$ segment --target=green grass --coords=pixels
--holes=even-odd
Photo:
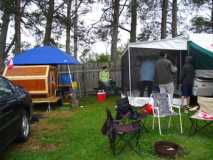
[[[177,159],[196,160],[209,160],[213,159],[213,128],[209,127],[193,136],[188,136],[190,125],[189,119],[185,115],[183,119],[184,127],[184,134],[180,134],[180,131],[178,127],[178,119],[174,119],[172,128],[166,130],[166,125],[162,126],[163,135],[161,137],[158,133],[157,126],[155,131],[151,130],[151,117],[146,119],[145,124],[149,131],[150,132],[143,132],[141,138],[142,155],[140,157],[128,148],[126,148],[119,156],[113,156],[109,147],[108,139],[101,134],[100,130],[106,117],[105,108],[111,106],[111,109],[114,110],[113,106],[114,106],[117,98],[115,97],[108,98],[106,102],[101,104],[97,103],[95,97],[88,97],[81,100],[81,105],[86,106],[83,108],[71,108],[65,107],[54,112],[61,116],[48,116],[48,118],[40,121],[46,121],[45,124],[54,127],[50,130],[45,130],[45,128],[38,132],[34,128],[32,135],[39,143],[46,147],[35,149],[26,146],[28,144],[22,144],[24,148],[17,144],[11,145],[7,151],[1,155],[0,159],[7,160],[84,160],[137,160],[141,159],[146,160],[160,159],[155,154],[153,148],[154,141],[165,140],[172,141],[182,146],[188,153],[186,156],[177,158]],[[166,124],[167,119],[163,119],[163,124]],[[63,116],[66,112],[69,116]],[[43,122],[39,122],[37,126]],[[58,130],[56,126],[62,126],[58,128]],[[53,144],[53,148],[49,147]]]

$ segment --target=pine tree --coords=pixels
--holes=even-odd
[[[45,34],[43,43],[46,45],[52,43],[51,37],[52,25],[53,21],[54,7],[54,0],[49,0],[48,5],[48,11],[46,17],[46,21]]]
[[[15,52],[18,53],[21,51],[21,8],[20,10],[21,6],[20,8],[21,3],[20,5],[21,1],[19,0],[15,0],[15,7],[16,5],[15,10]]]
[[[168,0],[163,0],[162,3],[162,10],[161,25],[161,39],[167,38],[166,37],[167,26],[167,22],[168,8]]]
[[[138,3],[137,5],[137,0],[131,0],[131,25],[130,38],[130,42],[135,42],[136,40],[136,36],[137,22],[137,9]]]

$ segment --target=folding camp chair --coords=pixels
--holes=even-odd
[[[121,121],[123,120],[114,120],[112,116],[111,112],[108,108],[107,111],[107,118],[104,125],[102,129],[102,133],[108,136],[110,147],[114,155],[116,155],[120,153],[128,146],[134,151],[138,154],[140,155],[140,148],[139,141],[141,133],[141,128],[140,123],[136,122],[134,122],[127,124],[125,124]]]
[[[213,98],[207,97],[198,97],[198,100],[199,108],[191,117],[190,115],[191,125],[191,135],[193,135],[210,125],[213,121]],[[204,122],[202,124],[198,123],[200,122]]]
[[[159,119],[158,120],[159,132],[160,136],[162,134],[161,129],[161,123],[160,119],[164,117],[169,117],[168,126],[169,129],[171,125],[171,117],[174,116],[179,116],[180,126],[181,133],[183,133],[182,124],[182,118],[181,114],[180,107],[173,107],[169,98],[168,94],[164,93],[154,93],[150,96],[153,98],[154,102],[153,115],[153,119],[152,128],[154,131],[155,123],[155,118]],[[177,108],[178,109],[178,113],[174,112],[173,108]]]

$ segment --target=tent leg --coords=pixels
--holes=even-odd
[[[130,57],[131,59],[130,53],[130,49],[128,46],[128,56],[129,70],[129,85],[130,95],[129,96],[133,95],[132,94],[132,85],[131,82],[132,84],[131,79],[131,61]]]

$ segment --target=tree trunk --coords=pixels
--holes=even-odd
[[[15,3],[15,7],[16,5],[15,10],[15,14],[16,12],[15,17],[15,53],[19,53],[21,50],[21,31],[20,33],[21,29],[21,24],[20,26],[21,21],[21,17],[20,4],[21,6],[20,2],[21,4],[20,0],[16,0]]]
[[[72,0],[68,0],[67,3],[67,16],[66,31],[66,51],[67,53],[71,53],[70,50],[70,38],[71,24],[71,8]]]
[[[8,27],[10,20],[10,15],[7,11],[7,9],[5,9],[2,17],[2,23],[0,37],[0,68],[2,68],[4,60],[5,59],[7,55],[6,54],[6,41],[8,29]]]
[[[177,35],[177,0],[173,0],[172,7],[172,37],[176,37]]]
[[[51,36],[52,24],[53,20],[54,6],[54,0],[49,0],[48,5],[49,6],[48,11],[46,17],[47,23],[46,21],[45,34],[44,41],[43,41],[45,45],[50,43],[51,41]]]
[[[120,4],[120,0],[112,0],[112,6],[113,10],[112,19],[112,30],[111,35],[112,33],[111,38],[112,36],[111,43],[111,60],[112,62],[116,62],[117,54],[116,56],[117,52],[117,48],[118,34],[119,18],[119,12]]]
[[[131,27],[130,38],[130,42],[135,42],[136,40],[136,36],[137,22],[137,0],[132,0],[131,3]]]
[[[74,57],[77,58],[78,54],[77,56],[78,48],[78,5],[77,0],[75,0],[75,16],[73,22],[74,20]]]
[[[168,7],[168,0],[163,0],[162,5],[162,13],[161,28],[161,39],[167,38],[166,37],[166,29],[167,29],[166,25],[167,21]]]

